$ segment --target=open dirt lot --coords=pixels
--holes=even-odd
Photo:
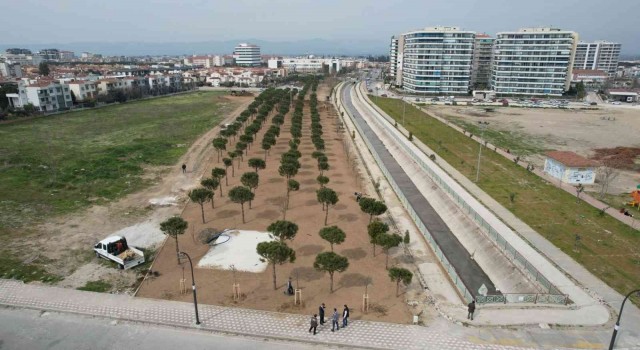
[[[429,106],[428,111],[458,123],[475,123],[480,120],[490,122],[488,128],[505,134],[505,138],[510,138],[515,142],[523,143],[535,152],[526,158],[539,167],[544,166],[543,150],[562,150],[573,151],[586,157],[592,157],[595,149],[603,148],[626,147],[640,147],[640,109],[604,107],[597,110],[577,110],[514,108],[494,108],[490,113],[479,107],[443,106]],[[640,173],[631,171],[624,171],[610,186],[610,193],[629,193],[640,181]],[[491,137],[486,137],[492,142]]]
[[[302,167],[295,179],[301,183],[300,190],[291,194],[290,207],[285,218],[300,225],[297,235],[289,244],[296,252],[296,262],[277,266],[278,290],[273,291],[271,266],[261,273],[235,272],[236,281],[240,284],[242,298],[238,303],[232,300],[233,273],[227,270],[195,268],[199,302],[203,303],[308,314],[317,312],[319,303],[326,302],[327,310],[347,304],[354,319],[372,319],[406,323],[411,321],[411,311],[404,303],[419,288],[415,278],[408,293],[395,297],[395,284],[390,281],[385,268],[385,255],[378,250],[374,258],[366,230],[369,216],[361,212],[353,195],[354,191],[361,191],[360,183],[356,182],[356,173],[347,161],[341,140],[343,136],[336,131],[336,118],[319,106],[329,162],[332,169],[324,173],[331,179],[327,186],[338,192],[340,200],[329,212],[328,224],[340,226],[348,235],[344,243],[335,247],[337,253],[349,258],[350,266],[344,273],[336,273],[334,277],[334,294],[329,293],[329,276],[314,270],[313,263],[317,254],[330,249],[329,244],[318,236],[318,231],[323,227],[325,214],[317,201],[315,192],[319,187],[315,179],[319,173],[311,153],[315,150],[310,139],[310,119],[307,105],[303,119],[303,135],[300,146]],[[202,224],[199,204],[188,203],[182,215],[189,223],[188,231],[179,238],[180,249],[190,254],[195,266],[210,248],[196,241],[197,234],[206,228],[266,231],[266,227],[272,222],[282,218],[281,204],[285,195],[285,181],[277,172],[280,155],[288,150],[290,115],[287,115],[277,144],[271,150],[267,160],[267,168],[259,171],[260,181],[251,210],[245,205],[246,224],[242,223],[240,205],[229,201],[226,191],[240,184],[240,174],[251,170],[246,163],[248,158],[265,156],[258,143],[254,143],[239,169],[235,169],[235,176],[229,178],[229,185],[223,187],[224,197],[220,198],[218,190],[215,199],[215,209],[205,205],[206,224]],[[167,240],[152,267],[154,274],[143,283],[137,296],[187,301],[192,299],[191,293],[179,294],[179,281],[184,276],[190,284],[188,264],[178,265],[176,261],[175,244],[173,240]],[[293,297],[282,294],[289,276],[302,291],[303,306],[293,306]],[[371,307],[369,314],[364,314],[359,310],[367,281]],[[395,265],[402,254],[402,248],[395,248],[388,264]],[[330,90],[321,85],[318,91],[318,101],[324,101]],[[213,157],[206,170],[223,165]],[[257,135],[257,140],[261,140],[268,126]]]

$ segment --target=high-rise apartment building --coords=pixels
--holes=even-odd
[[[576,48],[578,37],[577,33],[554,28],[525,28],[518,31],[498,33],[495,40],[494,47],[491,80],[491,87],[499,95],[560,96],[569,89]]]
[[[244,43],[242,43],[235,47],[233,56],[236,65],[241,66],[261,66],[261,58],[260,47],[256,45]]]
[[[401,66],[402,85],[405,90],[411,93],[430,94],[467,94],[470,86],[471,69],[475,32],[469,31],[464,31],[457,27],[441,27],[431,27],[406,33],[401,36],[404,40],[402,62]],[[397,46],[400,47],[400,40]]]
[[[473,55],[471,73],[471,87],[474,89],[487,89],[490,85],[492,56],[494,39],[486,34],[476,34],[474,42]]]
[[[389,76],[394,79],[397,75],[397,61],[398,51],[398,39],[395,35],[391,37],[390,50],[390,69]]]
[[[621,44],[603,41],[597,41],[592,43],[580,42],[577,45],[575,59],[573,66],[574,69],[599,70],[606,72],[609,77],[614,77],[616,73],[621,48]]]

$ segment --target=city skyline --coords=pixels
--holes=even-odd
[[[327,41],[335,41],[351,49],[352,53],[387,54],[389,36],[408,30],[440,25],[456,26],[466,30],[492,35],[504,31],[514,31],[524,27],[550,26],[578,32],[582,41],[604,40],[621,43],[623,56],[640,55],[640,33],[628,31],[627,26],[635,20],[634,16],[640,9],[640,3],[631,3],[620,0],[609,1],[606,5],[594,0],[565,0],[550,7],[538,4],[531,6],[500,0],[480,2],[469,0],[419,2],[411,0],[372,3],[360,0],[345,3],[333,0],[324,1],[321,6],[308,0],[298,1],[293,4],[283,0],[276,0],[266,3],[243,1],[215,4],[204,1],[189,0],[176,7],[168,0],[136,2],[132,3],[118,0],[103,4],[89,4],[76,0],[50,2],[29,0],[7,3],[2,7],[14,15],[5,18],[5,26],[10,29],[0,39],[0,47],[21,46],[41,48],[45,45],[57,45],[63,48],[90,42],[94,50],[103,44],[106,51],[117,49],[120,43],[124,52],[104,52],[108,54],[133,55],[135,49],[143,52],[147,45],[151,49],[159,44],[168,44],[166,54],[203,53],[201,47],[211,42],[227,42],[262,41],[264,53],[276,53],[288,44],[294,45],[298,42],[325,42],[321,45],[309,45],[297,53],[303,54],[311,47],[325,48]],[[271,50],[265,43],[281,43]],[[287,11],[274,11],[284,7]]]

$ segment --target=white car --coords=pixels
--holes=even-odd
[[[615,102],[611,102],[611,104],[616,105],[621,105],[621,102],[617,101],[613,101]]]

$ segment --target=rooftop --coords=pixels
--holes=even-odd
[[[571,167],[596,167],[600,164],[598,162],[583,157],[573,152],[569,151],[546,151],[546,156],[555,160],[561,163],[566,166]]]

